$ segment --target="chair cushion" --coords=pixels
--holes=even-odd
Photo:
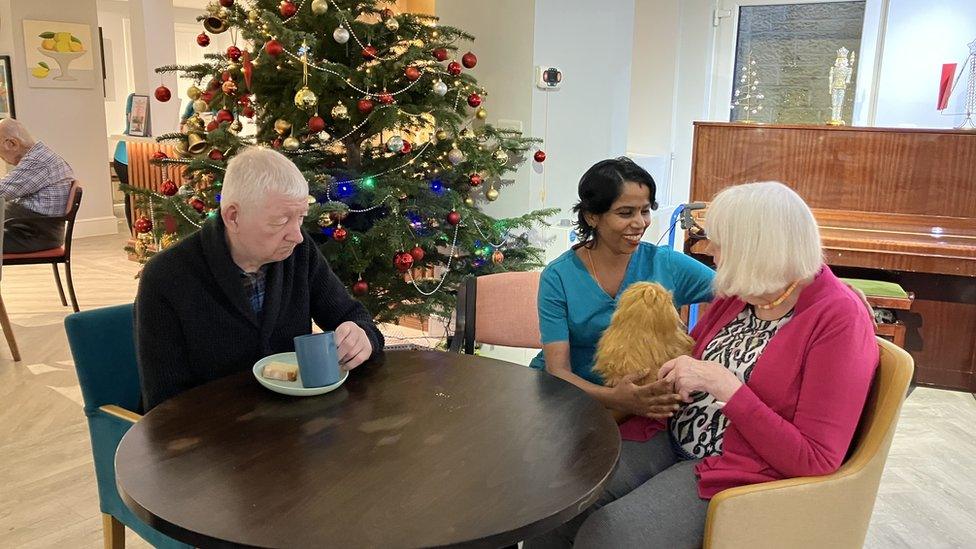
[[[63,257],[65,254],[65,246],[33,252],[23,253],[3,253],[3,260],[30,259],[55,258]]]
[[[896,298],[907,298],[908,294],[901,286],[895,283],[882,281],[846,278],[841,278],[840,280],[860,290],[867,296],[889,297]]]

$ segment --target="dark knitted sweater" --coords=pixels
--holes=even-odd
[[[261,358],[274,353],[294,351],[293,337],[311,333],[312,320],[323,330],[334,330],[341,322],[352,321],[364,329],[372,344],[374,356],[382,350],[384,340],[365,307],[351,297],[306,233],[303,241],[286,260],[268,265],[264,303],[261,315],[254,314],[241,281],[241,271],[231,258],[221,217],[217,216],[206,222],[200,231],[152,258],[142,271],[135,307],[136,342],[144,408],[149,410],[165,400],[186,390],[218,378],[249,369]]]

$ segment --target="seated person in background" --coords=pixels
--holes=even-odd
[[[682,356],[662,366],[658,376],[671,383],[685,403],[664,431],[644,418],[634,418],[620,427],[624,441],[619,466],[602,497],[575,526],[548,536],[556,542],[574,540],[577,547],[701,547],[709,498],[724,489],[792,477],[827,475],[837,470],[844,460],[863,409],[879,357],[873,323],[860,299],[824,265],[818,228],[810,209],[796,193],[780,183],[768,182],[731,187],[719,193],[709,207],[706,228],[717,269],[714,285],[717,298],[691,333],[696,341],[693,357]]]
[[[64,244],[64,220],[46,218],[64,216],[74,175],[69,165],[57,154],[42,142],[36,142],[20,122],[11,118],[0,120],[0,158],[15,167],[0,181],[0,195],[6,200],[3,249],[4,253],[26,253],[56,248]]]
[[[368,311],[352,298],[301,226],[308,209],[308,184],[296,166],[284,156],[267,148],[252,147],[235,156],[228,164],[223,182],[220,215],[208,219],[200,231],[153,257],[142,271],[135,307],[136,341],[144,408],[148,410],[174,395],[217,378],[250,369],[258,359],[274,353],[294,351],[293,337],[310,333],[312,321],[324,330],[335,330],[340,364],[349,371],[380,352],[385,342]]]
[[[708,301],[712,298],[711,283],[714,273],[705,265],[666,246],[660,247],[640,240],[650,224],[650,211],[657,208],[655,182],[648,172],[626,157],[599,161],[582,176],[578,189],[579,201],[573,210],[578,214],[577,229],[581,242],[550,263],[541,275],[538,297],[538,310],[543,349],[530,365],[534,368],[542,369],[577,386],[609,408],[626,415],[631,414],[664,418],[677,409],[677,396],[670,394],[670,383],[635,384],[639,376],[630,377],[610,388],[593,368],[597,342],[609,325],[621,294],[634,282],[656,282],[672,293],[676,306]]]

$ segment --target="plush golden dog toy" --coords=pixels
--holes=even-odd
[[[594,370],[601,375],[607,386],[615,386],[626,374],[647,373],[635,382],[640,385],[656,381],[658,372],[662,365],[673,358],[691,353],[694,341],[688,334],[674,306],[671,293],[657,283],[639,282],[631,285],[622,294],[609,326],[598,341],[594,364]]]

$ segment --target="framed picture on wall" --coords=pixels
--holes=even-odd
[[[126,134],[131,136],[146,137],[150,135],[150,131],[149,120],[150,122],[149,97],[146,95],[140,95],[132,94],[129,108]]]
[[[93,52],[92,27],[86,24],[67,22],[28,20],[23,20],[25,53],[28,85],[35,88],[75,88],[90,89],[94,87],[96,70]]]
[[[16,118],[13,91],[11,64],[10,57],[6,55],[0,55],[0,119],[7,118]]]

